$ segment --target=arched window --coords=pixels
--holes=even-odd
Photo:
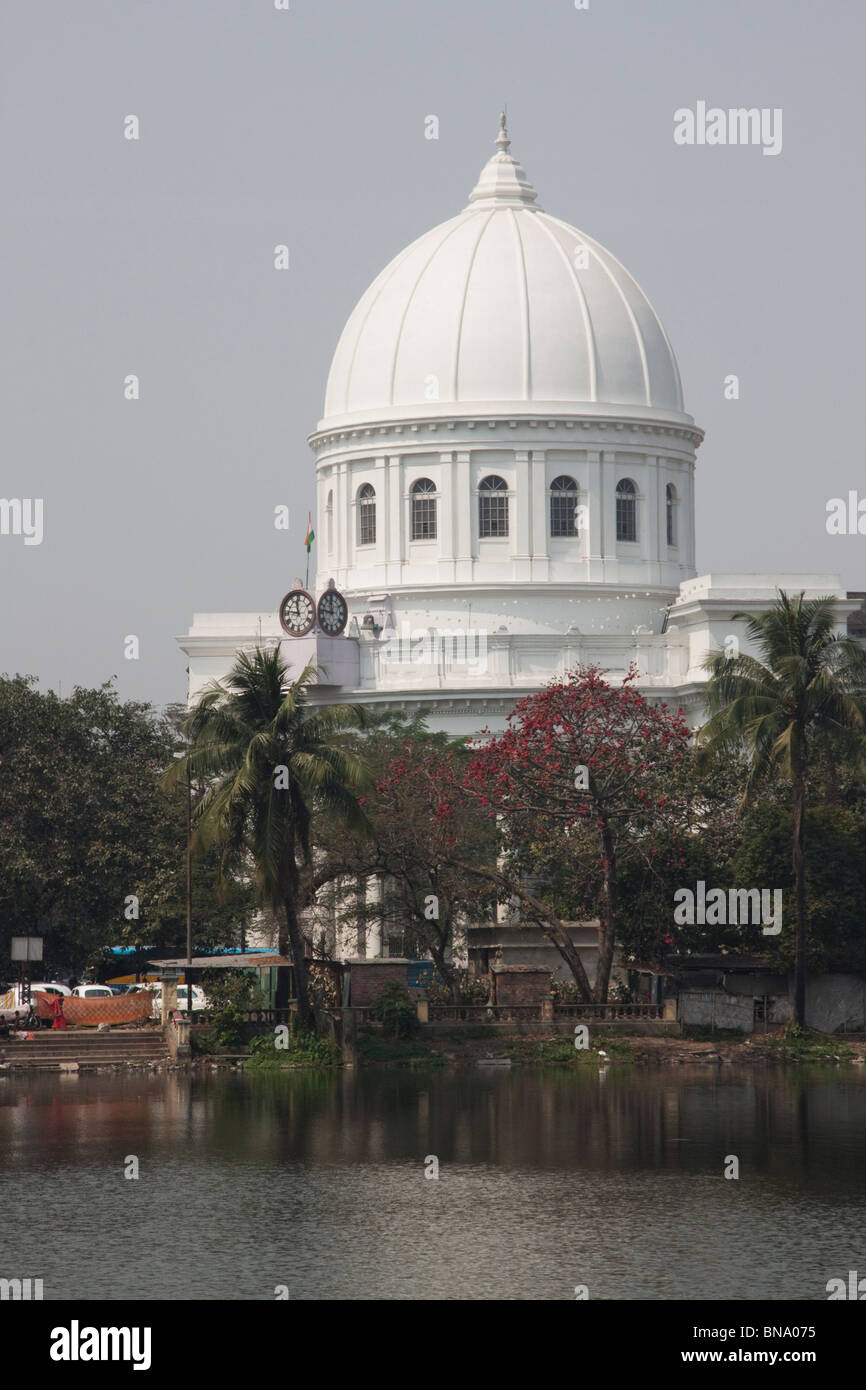
[[[575,480],[568,476],[562,475],[554,479],[550,486],[549,493],[550,517],[550,537],[555,538],[574,538],[579,535],[578,514],[579,491]]]
[[[361,546],[376,544],[376,498],[375,489],[369,484],[363,484],[358,493],[357,545]]]
[[[327,496],[326,511],[326,532],[327,550],[329,554],[333,552],[333,491],[329,491]]]
[[[668,547],[676,547],[677,543],[676,534],[676,520],[677,492],[675,486],[669,483],[666,487],[666,539]]]
[[[437,539],[437,504],[435,484],[429,478],[422,478],[415,481],[411,488],[411,537],[413,541],[433,540]]]
[[[479,537],[484,538],[507,537],[509,532],[509,504],[507,483],[500,477],[491,475],[482,480],[479,486]]]
[[[637,492],[635,484],[629,479],[623,479],[617,484],[616,493],[616,538],[618,542],[637,542]]]

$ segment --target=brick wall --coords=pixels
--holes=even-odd
[[[408,964],[383,960],[360,964],[353,962],[349,967],[351,975],[350,998],[352,1007],[364,1007],[373,1003],[378,997],[385,985],[393,982],[399,984],[403,989],[408,990]]]

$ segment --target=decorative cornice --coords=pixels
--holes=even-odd
[[[676,625],[681,619],[705,616],[732,621],[737,612],[760,614],[766,612],[771,602],[766,595],[749,596],[746,592],[742,597],[696,595],[674,602],[669,609],[669,625]],[[831,595],[837,617],[841,618],[857,611],[860,606],[860,600],[838,595]],[[807,591],[813,586],[804,586]]]
[[[560,597],[585,599],[594,597],[620,603],[631,598],[667,598],[678,593],[680,585],[629,581],[603,582],[578,580],[568,581],[544,581],[543,592],[545,600]],[[497,580],[438,582],[402,584],[393,583],[388,586],[388,594],[393,597],[426,599],[438,597],[501,595],[523,593],[538,598],[540,585],[537,580]],[[381,594],[383,588],[366,584],[355,586],[345,585],[342,591],[355,602],[369,601],[373,595]]]
[[[363,447],[366,440],[379,440],[405,435],[432,435],[457,429],[494,431],[500,428],[513,430],[519,428],[573,431],[577,430],[606,432],[610,428],[616,435],[649,436],[682,440],[697,449],[704,438],[704,432],[697,426],[614,415],[597,417],[576,415],[553,418],[547,412],[537,415],[516,415],[512,414],[421,418],[410,416],[385,422],[320,430],[308,435],[308,443],[315,453],[338,446]]]
[[[521,699],[538,693],[539,687],[539,683],[528,685],[516,685],[496,694],[474,690],[424,690],[399,692],[367,689],[351,690],[343,689],[332,694],[322,689],[310,690],[310,705],[341,703],[350,700],[355,704],[374,704],[380,709],[397,712],[425,707],[433,714],[444,716],[473,715],[493,715],[510,713]],[[652,705],[662,704],[686,706],[704,702],[706,686],[689,680],[678,686],[647,686],[638,679],[637,686]]]

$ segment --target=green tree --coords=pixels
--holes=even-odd
[[[809,848],[806,866],[808,913],[808,966],[817,971],[866,971],[866,931],[862,908],[866,893],[866,815],[839,805],[808,806],[805,812],[805,835]],[[759,927],[747,928],[747,946],[756,951],[767,952],[786,970],[795,964],[796,924],[791,856],[792,818],[790,805],[760,801],[749,808],[745,818],[741,842],[732,862],[733,882],[770,885],[783,891],[783,933],[776,937],[762,937]]]
[[[198,847],[219,846],[224,867],[231,873],[250,866],[261,901],[273,909],[281,921],[280,954],[293,954],[299,1022],[306,1029],[313,1024],[304,938],[299,916],[301,872],[313,859],[313,824],[316,813],[336,815],[349,826],[360,826],[365,819],[357,796],[367,782],[363,758],[340,742],[342,732],[363,723],[362,710],[346,705],[312,708],[308,699],[316,668],[308,665],[293,682],[279,647],[240,653],[224,683],[212,682],[183,725],[190,751],[166,775],[171,786],[190,775],[206,787],[194,814]],[[279,972],[276,1004],[283,1007],[288,1001],[287,971]]]
[[[146,704],[121,700],[109,682],[97,689],[76,687],[68,697],[38,690],[34,677],[0,678],[0,958],[5,973],[11,935],[40,933],[45,939],[45,972],[82,969],[106,961],[106,948],[120,944],[178,948],[185,932],[185,795],[168,797],[158,783],[179,745],[174,723]],[[195,866],[193,918],[199,945],[213,938],[223,945],[238,938],[254,907],[250,885],[235,879],[218,896],[216,857]]]
[[[750,760],[744,795],[748,800],[762,782],[781,773],[790,784],[792,824],[792,862],[796,909],[795,1021],[805,1025],[807,950],[807,894],[805,809],[810,766],[817,749],[832,743],[839,754],[862,748],[866,699],[866,654],[856,641],[838,633],[832,597],[805,600],[803,593],[792,597],[780,591],[774,607],[761,615],[734,614],[735,621],[744,621],[749,638],[761,656],[715,652],[704,661],[710,677],[705,698],[710,717],[698,737],[708,756],[746,747]]]
[[[668,766],[666,806],[679,808],[679,819],[657,818],[646,833],[636,838],[624,859],[620,879],[621,918],[618,941],[622,954],[635,963],[663,967],[665,955],[679,950],[693,952],[746,949],[741,928],[675,924],[673,913],[676,891],[703,880],[713,886],[726,886],[730,879],[730,862],[741,841],[743,831],[741,807],[742,782],[745,775],[745,759],[714,760],[708,768],[701,768],[693,746],[687,747],[682,758]]]

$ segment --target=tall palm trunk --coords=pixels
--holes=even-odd
[[[793,760],[792,790],[793,810],[793,869],[795,881],[796,910],[795,987],[795,1023],[804,1028],[806,1021],[807,922],[806,898],[804,817],[805,811],[805,776],[800,751]]]
[[[305,944],[303,934],[296,910],[294,897],[290,892],[285,895],[283,904],[287,933],[286,938],[281,932],[280,943],[280,955],[291,953],[294,967],[298,1022],[302,1028],[310,1029],[314,1028],[314,1017],[310,999],[308,971],[304,948]],[[277,1000],[277,1007],[286,1007],[288,1003],[288,969],[278,967]],[[283,988],[286,999],[280,1004],[281,986],[280,975],[284,975]]]

